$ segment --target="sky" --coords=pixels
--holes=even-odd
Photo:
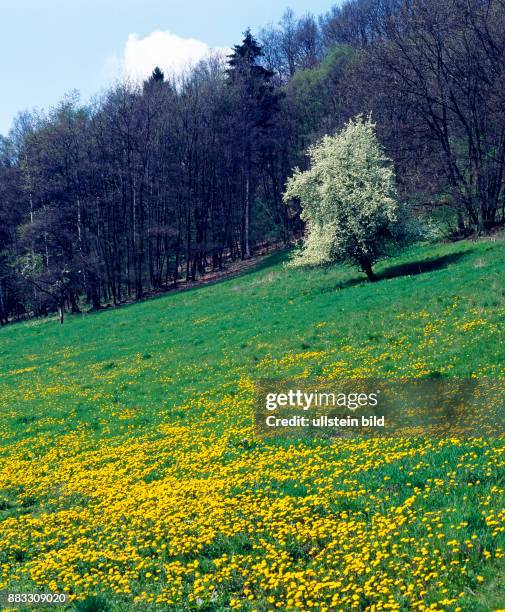
[[[256,33],[262,26],[278,21],[289,5],[298,16],[310,12],[316,15],[327,12],[335,2],[331,0],[65,0],[0,0],[0,134],[6,134],[19,110],[46,109],[56,104],[67,93],[78,89],[84,102],[124,74],[138,78],[150,73],[156,63],[169,72],[178,72],[213,49],[226,49],[240,42],[243,31],[249,26]]]

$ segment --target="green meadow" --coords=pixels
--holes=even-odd
[[[505,607],[504,439],[379,441],[267,441],[255,439],[252,429],[252,386],[260,378],[295,377],[335,379],[350,377],[503,377],[505,373],[505,241],[498,236],[489,239],[417,246],[377,266],[379,282],[369,283],[357,270],[342,266],[308,270],[286,268],[287,252],[273,254],[240,277],[96,313],[70,316],[61,327],[54,317],[19,323],[0,329],[0,589],[15,591],[52,590],[70,594],[69,608],[84,610],[164,609],[188,610],[269,609],[372,610],[497,610]]]

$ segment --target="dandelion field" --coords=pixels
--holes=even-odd
[[[61,327],[53,320],[37,320],[0,329],[0,589],[15,591],[51,590],[69,593],[71,610],[307,610],[505,610],[505,439],[463,439],[261,440],[254,437],[252,422],[253,382],[259,378],[300,377],[505,376],[505,241],[497,239],[417,247],[379,267],[380,283],[366,284],[359,274],[343,266],[309,272],[284,268],[285,254],[274,255],[240,278],[99,313],[72,317]]]

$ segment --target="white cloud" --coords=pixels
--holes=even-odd
[[[164,72],[167,77],[177,76],[213,52],[230,52],[224,48],[213,48],[198,39],[180,37],[167,31],[156,30],[142,39],[135,33],[129,33],[121,58],[116,55],[107,57],[103,70],[105,75],[108,79],[120,76],[136,81],[144,79],[150,75],[155,66],[159,66]]]

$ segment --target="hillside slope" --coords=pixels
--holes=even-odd
[[[106,610],[170,604],[175,609],[365,608],[370,607],[489,610],[505,606],[502,588],[505,529],[503,440],[388,440],[277,442],[256,440],[252,432],[253,382],[260,377],[298,376],[334,378],[352,376],[505,376],[505,243],[500,239],[416,248],[377,269],[382,281],[370,285],[353,269],[291,270],[281,265],[286,255],[275,255],[240,278],[100,313],[70,317],[62,328],[52,320],[37,320],[0,329],[0,589],[28,590],[42,587],[70,592],[82,610],[102,603]]]

